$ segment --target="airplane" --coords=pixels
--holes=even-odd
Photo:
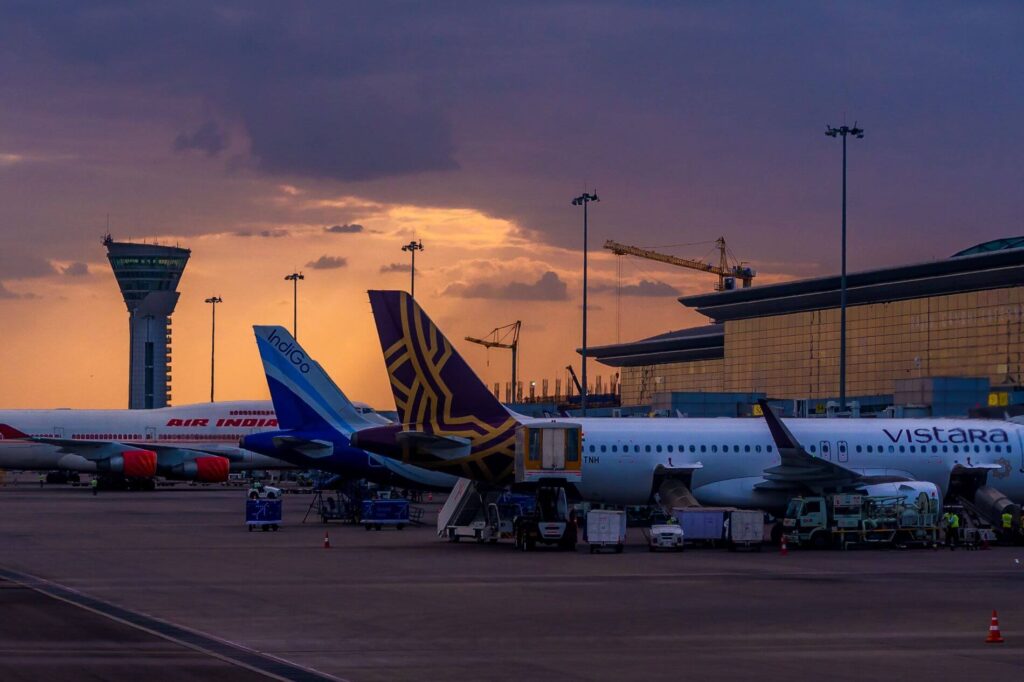
[[[0,410],[0,469],[37,470],[65,470],[146,480],[158,475],[173,479],[217,482],[226,481],[230,472],[257,469],[290,469],[293,464],[240,448],[239,439],[249,433],[277,428],[277,417],[268,401],[232,401],[140,410]]]
[[[874,495],[903,495],[910,500],[922,492],[942,500],[949,496],[984,497],[990,508],[998,510],[1024,501],[1024,428],[1008,422],[953,419],[779,419],[765,401],[760,404],[764,419],[734,418],[639,419],[635,418],[534,419],[507,410],[480,380],[413,298],[401,291],[369,291],[369,296],[401,423],[360,430],[353,436],[352,445],[431,470],[459,475],[495,487],[513,483],[516,429],[548,423],[576,424],[581,428],[581,481],[572,485],[582,500],[623,505],[646,505],[674,489],[679,499],[691,496],[700,504],[782,510],[792,496],[810,492],[858,491]]]
[[[349,438],[354,431],[392,423],[375,413],[359,410],[334,383],[318,362],[311,358],[285,328],[278,326],[253,326],[280,430],[264,431],[243,437],[239,445],[245,449],[290,462],[301,467],[336,473],[351,479],[365,479],[379,483],[428,490],[450,490],[458,479],[446,473],[426,470],[405,464],[352,447]]]

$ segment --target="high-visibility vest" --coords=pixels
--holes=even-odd
[[[1008,512],[1002,514],[1002,525],[1003,529],[1012,529],[1012,524],[1013,516]]]
[[[958,514],[953,513],[950,517],[950,527],[958,530],[960,521]]]

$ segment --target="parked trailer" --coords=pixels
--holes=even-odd
[[[680,507],[672,510],[673,515],[683,531],[685,541],[692,543],[707,543],[713,545],[720,543],[724,539],[725,521],[730,510],[725,508],[697,507]]]
[[[246,500],[246,524],[249,532],[257,527],[264,531],[270,530],[277,531],[282,521],[282,502],[280,498],[274,499],[258,498]]]
[[[624,548],[627,526],[626,515],[624,511],[610,510],[592,510],[587,513],[586,522],[586,539],[589,545],[589,549],[592,554],[600,549],[610,548],[620,554]]]

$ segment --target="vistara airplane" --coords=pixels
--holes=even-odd
[[[606,418],[532,419],[508,411],[490,392],[417,303],[404,291],[369,291],[370,300],[401,423],[360,430],[353,435],[353,445],[434,471],[450,473],[499,487],[513,482],[516,432],[519,427],[558,422],[580,425],[581,482],[574,484],[580,499],[617,504],[648,504],[668,482],[682,483],[699,503],[781,510],[793,495],[837,491],[859,491],[867,494],[917,496],[922,492],[943,500],[948,494],[983,499],[996,510],[1024,501],[1024,429],[1010,422],[945,419],[780,419],[762,402],[764,418],[668,419]]]

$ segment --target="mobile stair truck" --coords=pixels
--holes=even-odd
[[[937,543],[941,508],[936,495],[914,490],[917,496],[899,495],[870,496],[858,493],[840,493],[811,497],[797,497],[790,500],[783,523],[787,542],[794,546],[808,546],[820,549],[831,547],[846,549],[854,545],[902,547],[914,545],[930,547]]]
[[[496,543],[500,540],[513,540],[515,536],[515,519],[533,512],[534,500],[532,496],[513,493],[507,491],[491,490],[469,480],[459,478],[438,514],[437,527],[438,536],[457,543],[464,538],[481,542]]]
[[[514,525],[516,547],[524,551],[533,550],[538,544],[553,545],[573,552],[577,542],[577,528],[574,514],[570,514],[566,488],[582,481],[582,429],[580,425],[562,422],[548,422],[519,426],[516,431],[515,458],[515,478],[517,486],[534,487],[536,503],[533,511],[516,519]]]

